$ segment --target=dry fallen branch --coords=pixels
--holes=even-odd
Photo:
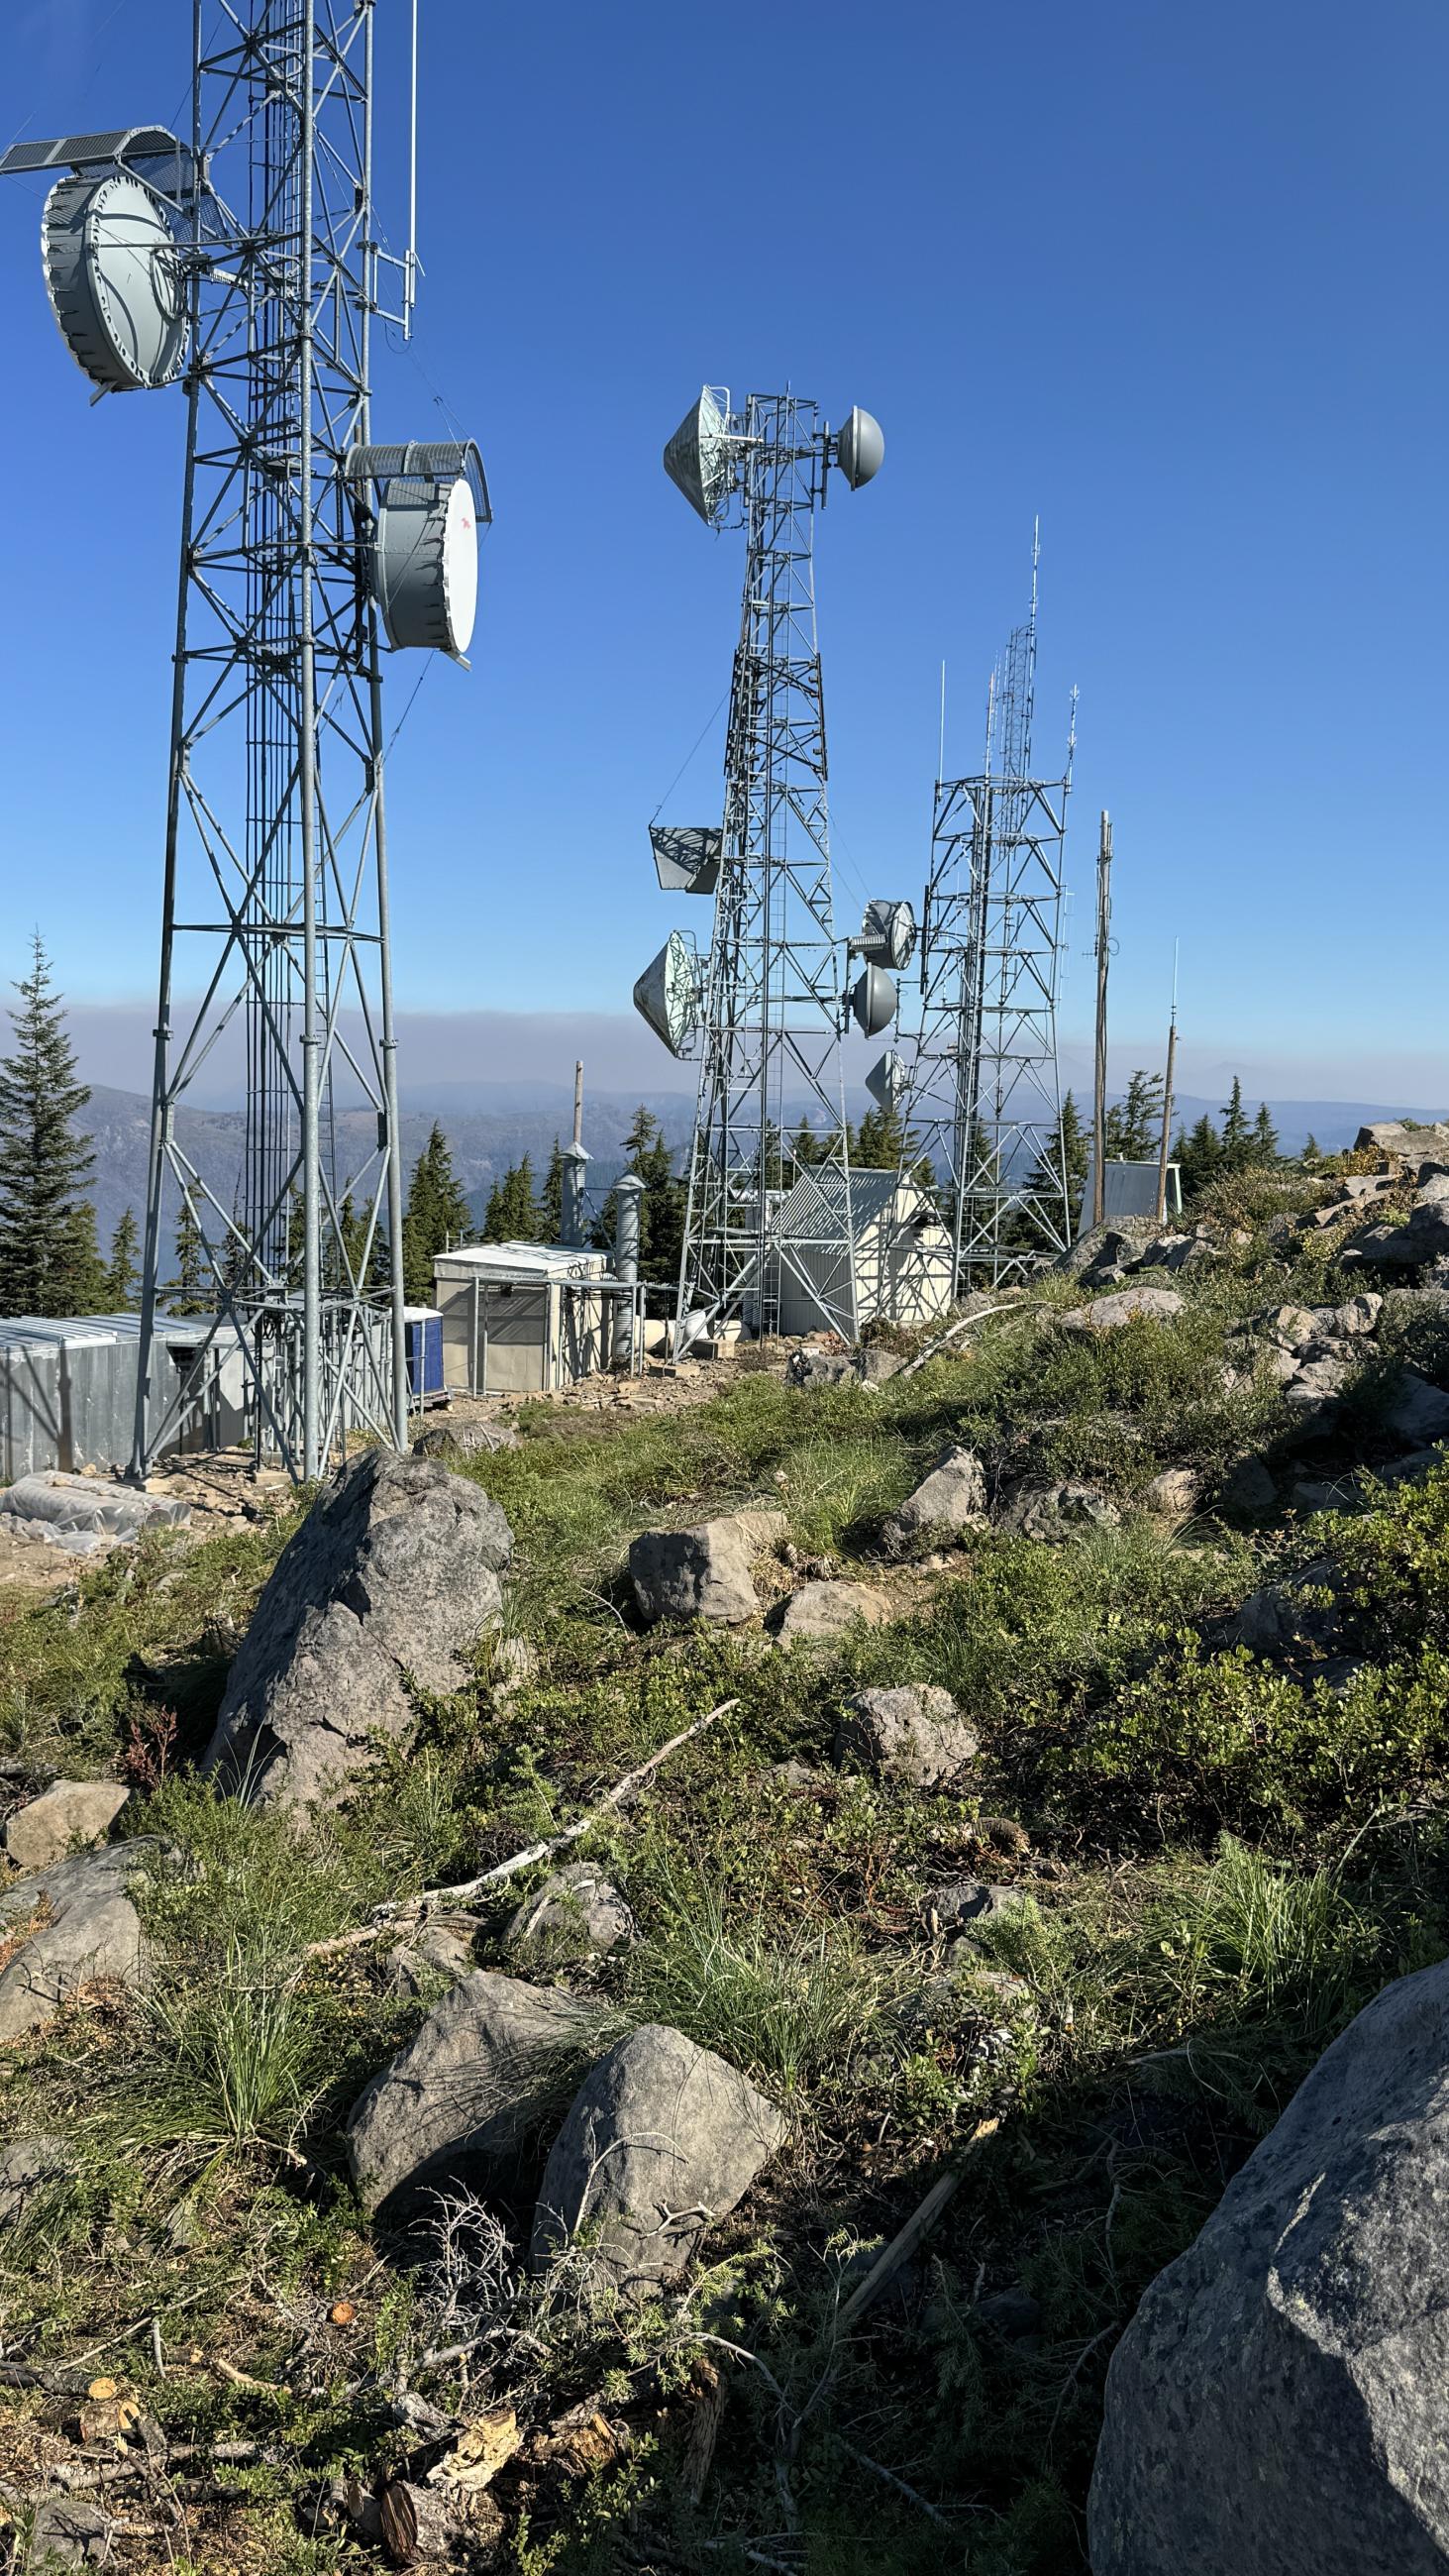
[[[437,1905],[454,1906],[502,1884],[540,1862],[549,1860],[585,1835],[608,1813],[624,1806],[667,1757],[739,1705],[736,1697],[717,1705],[676,1734],[627,1775],[576,1821],[556,1834],[531,1845],[465,1883],[428,1889],[396,1908],[380,1909],[369,1924],[351,1933],[307,1946],[303,1957],[329,1957],[375,1940],[379,1932],[422,1918]]]
[[[837,2337],[846,2334],[921,2243],[956,2190],[962,2177],[958,2171],[944,2173],[895,2237],[883,2249],[858,2287],[840,2308],[836,2320]],[[979,2122],[966,2142],[967,2152],[995,2133],[1000,2123],[994,2118]]]

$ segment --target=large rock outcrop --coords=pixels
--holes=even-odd
[[[8,2041],[52,2018],[64,2001],[94,1982],[116,1982],[134,1989],[142,1972],[142,1935],[139,1915],[128,1891],[129,1882],[163,1845],[154,1837],[111,1846],[64,1860],[6,1889],[0,1897],[0,1943],[14,1948],[0,1972],[0,2042]]]
[[[486,2176],[513,2163],[561,2089],[566,2100],[571,2072],[597,2045],[603,2019],[601,2008],[564,1993],[481,1970],[466,1976],[436,2005],[416,2035],[370,2083],[352,2110],[347,2129],[348,2152],[359,2197],[370,2212],[386,2203],[399,2210],[424,2189],[471,2170]]]
[[[1449,2560],[1449,1962],[1397,1981],[1366,2008],[1327,2052],[1235,2180],[1194,2245],[1152,2283],[1113,2359],[1088,2516],[1093,2576],[1443,2576]]]
[[[724,2060],[666,2025],[643,2025],[615,2045],[590,2072],[566,2117],[545,2168],[533,2230],[532,2259],[541,2266],[586,2231],[593,2278],[633,2301],[645,2298],[683,2271],[707,2226],[733,2209],[782,2141],[787,2124],[775,2106]]]
[[[476,1485],[429,1458],[372,1450],[346,1466],[329,1485],[281,1554],[235,1661],[203,1770],[259,1802],[304,1805],[332,1799],[368,1765],[376,1738],[405,1739],[414,1720],[408,1682],[435,1693],[454,1691],[467,1679],[469,1653],[485,1626],[497,1620],[513,1540],[503,1513]]]

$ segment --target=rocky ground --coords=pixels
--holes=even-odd
[[[16,2565],[231,2570],[816,2571],[1125,2576],[1443,2565],[1439,2083],[1448,2059],[1443,1801],[1449,1732],[1449,1171],[1418,1167],[1409,1148],[1222,1186],[1184,1231],[1103,1234],[933,1355],[756,1352],[543,1406],[457,1408],[406,1461],[361,1455],[307,1514],[221,1481],[210,1515],[78,1567],[49,1598],[0,1584],[0,2389],[0,2498]]]

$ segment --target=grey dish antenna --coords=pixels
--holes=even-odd
[[[898,999],[897,988],[891,975],[883,966],[867,965],[850,994],[850,1008],[862,1033],[868,1038],[876,1036],[888,1027],[896,1012]]]
[[[706,387],[663,449],[664,470],[707,524],[716,524],[734,484],[735,450],[728,428],[729,396],[725,391],[722,406],[715,389]]]
[[[132,172],[114,166],[107,174],[65,177],[50,191],[42,218],[42,252],[47,291],[61,333],[81,369],[106,392],[152,389],[172,384],[182,372],[187,340],[187,313],[178,242],[165,203]]]
[[[698,958],[683,933],[672,930],[663,948],[634,984],[634,1006],[674,1056],[684,1056],[699,1025],[701,1013],[700,972]]]
[[[836,463],[850,488],[857,489],[870,481],[879,471],[884,459],[885,443],[880,424],[870,413],[856,405],[838,435],[836,445]]]
[[[865,1090],[883,1111],[891,1114],[899,1107],[906,1094],[906,1066],[900,1054],[892,1049],[882,1056],[865,1076]]]

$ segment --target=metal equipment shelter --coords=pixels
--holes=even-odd
[[[643,1347],[643,1286],[609,1274],[606,1255],[578,1247],[510,1241],[457,1248],[435,1259],[434,1302],[441,1315],[444,1385],[448,1391],[494,1396],[553,1392],[608,1367],[617,1348],[632,1373],[639,1368]],[[615,1337],[615,1320],[622,1305],[626,1334]]]

